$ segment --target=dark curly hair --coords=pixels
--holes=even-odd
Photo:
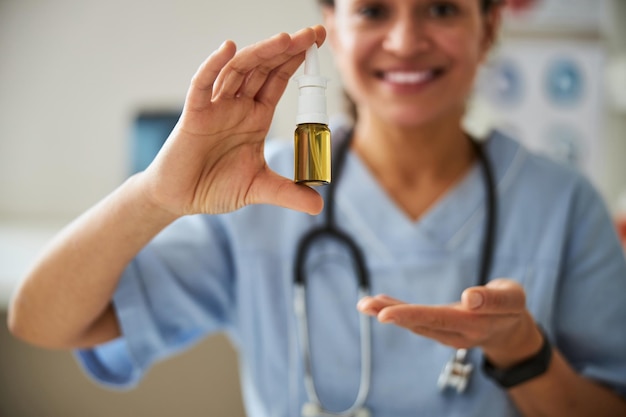
[[[483,12],[486,12],[490,10],[490,8],[499,3],[501,3],[505,0],[480,0],[482,5]],[[317,0],[320,5],[333,7],[334,5],[334,0]]]

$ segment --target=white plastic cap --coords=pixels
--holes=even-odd
[[[326,103],[326,94],[327,78],[320,75],[317,44],[313,44],[306,52],[304,67],[304,74],[296,78],[299,90],[298,105],[298,112],[296,118],[296,124],[313,123],[318,123],[328,125],[328,119]]]

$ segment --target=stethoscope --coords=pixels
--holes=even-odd
[[[328,187],[327,201],[324,213],[324,224],[307,232],[301,239],[298,245],[295,262],[294,293],[294,309],[298,325],[298,336],[304,369],[304,384],[308,399],[302,408],[302,417],[329,417],[334,416],[349,417],[368,417],[372,414],[365,406],[371,382],[371,319],[363,314],[359,314],[360,336],[361,372],[358,392],[352,405],[342,411],[329,411],[324,408],[316,390],[312,369],[307,315],[305,262],[307,253],[319,239],[333,239],[344,245],[352,259],[357,274],[359,299],[370,294],[370,278],[366,267],[363,253],[354,240],[337,227],[335,216],[335,190],[343,169],[353,135],[350,131],[346,139],[339,144],[332,166],[334,179]],[[480,264],[478,285],[486,285],[491,266],[494,248],[496,219],[497,215],[496,188],[492,167],[481,145],[471,138],[480,163],[487,202],[486,207],[486,217]],[[441,390],[453,389],[461,394],[466,388],[474,366],[468,362],[468,349],[457,349],[453,356],[445,365],[436,383]]]

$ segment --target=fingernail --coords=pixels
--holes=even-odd
[[[378,317],[377,316],[379,322],[387,324],[395,324],[395,318],[392,316],[387,315],[383,314],[379,314]]]
[[[471,292],[468,296],[468,304],[469,308],[474,309],[479,307],[483,304],[484,300],[483,295],[479,292]]]
[[[356,308],[361,312],[370,315],[374,315],[377,313],[372,307],[369,303],[370,300],[369,297],[365,297],[358,301]]]

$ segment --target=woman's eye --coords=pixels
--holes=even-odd
[[[436,2],[438,3],[431,4],[429,8],[429,12],[430,16],[435,17],[443,18],[448,17],[453,17],[459,13],[459,9],[457,5],[453,3],[449,2]]]
[[[362,17],[373,20],[384,18],[386,12],[383,6],[379,5],[370,5],[368,6],[364,6],[358,9],[358,14]]]

